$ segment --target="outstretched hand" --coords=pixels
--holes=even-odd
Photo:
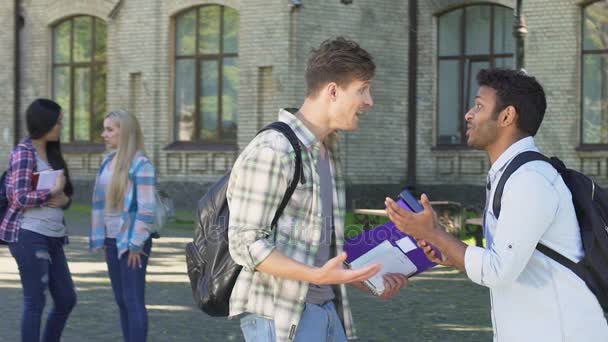
[[[352,283],[357,282],[361,282],[370,278],[380,271],[381,267],[379,264],[370,265],[360,269],[348,269],[344,267],[344,263],[348,255],[344,252],[339,255],[327,261],[322,267],[317,269],[316,272],[313,283],[319,285],[330,285]]]
[[[430,204],[428,197],[424,193],[421,197],[421,203],[424,209],[422,212],[414,213],[401,207],[393,200],[387,197],[385,201],[387,215],[399,230],[408,234],[419,240],[428,240],[428,237],[431,236],[435,229],[440,229],[438,223],[435,213]]]

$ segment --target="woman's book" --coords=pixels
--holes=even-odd
[[[56,182],[58,177],[63,173],[63,169],[55,170],[49,170],[38,172],[33,173],[33,182],[35,190],[48,190],[52,189]]]

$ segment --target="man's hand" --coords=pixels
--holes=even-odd
[[[436,252],[427,241],[423,240],[419,240],[418,239],[417,244],[420,248],[422,248],[426,256],[431,262],[442,265],[447,266],[454,266],[447,257],[443,254],[441,254],[441,258],[438,256]]]
[[[315,270],[314,276],[311,282],[317,285],[330,285],[360,282],[368,279],[380,271],[381,266],[377,264],[370,265],[364,268],[353,270],[344,268],[344,263],[347,256],[344,252],[339,255],[327,261],[322,267]]]
[[[141,255],[147,256],[147,254],[142,251],[137,252],[131,251],[129,251],[128,258],[127,262],[128,266],[134,269],[138,268],[142,268]]]
[[[63,191],[55,195],[52,195],[50,199],[47,203],[46,205],[49,207],[56,208],[62,208],[66,206],[69,202],[69,198]]]
[[[381,296],[376,296],[381,299],[389,299],[393,297],[398,294],[401,288],[405,287],[409,285],[408,279],[405,275],[397,273],[388,273],[384,275],[383,274],[384,286],[385,289]],[[367,285],[362,282],[351,283],[352,285],[361,290],[369,293],[374,295]]]
[[[386,198],[385,202],[387,215],[399,230],[408,234],[419,240],[430,240],[429,237],[432,237],[435,230],[440,229],[436,215],[430,204],[427,196],[424,193],[421,197],[421,202],[424,209],[422,212],[416,213],[411,212],[401,207],[390,198]]]
[[[384,284],[384,289],[383,293],[378,298],[385,299],[389,299],[393,297],[399,293],[400,289],[408,285],[408,279],[405,275],[397,273],[388,273],[383,276]]]

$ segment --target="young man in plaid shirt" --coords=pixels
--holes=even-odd
[[[230,253],[234,260],[243,267],[233,290],[230,301],[230,317],[241,317],[241,327],[246,341],[343,341],[355,335],[345,284],[350,283],[361,289],[367,289],[361,282],[379,272],[378,264],[357,270],[346,270],[343,265],[347,255],[343,252],[344,233],[345,187],[336,144],[338,130],[357,130],[360,113],[372,107],[371,82],[375,72],[375,65],[370,54],[354,42],[343,38],[324,41],[318,49],[313,50],[306,69],[307,97],[295,115],[283,109],[279,113],[279,120],[288,124],[300,140],[302,148],[303,176],[275,228],[271,227],[272,219],[293,177],[295,154],[287,138],[278,132],[270,130],[256,136],[235,162],[227,190],[227,197],[230,210],[229,235]],[[408,282],[402,275],[386,275],[384,298],[391,298]]]

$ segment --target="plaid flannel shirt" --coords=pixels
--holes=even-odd
[[[20,143],[12,150],[10,158],[5,186],[7,198],[10,203],[3,221],[0,223],[0,240],[8,242],[17,242],[18,235],[24,210],[28,208],[34,208],[39,207],[50,200],[51,194],[50,190],[34,190],[33,175],[37,166],[36,161],[35,148],[31,139],[28,137],[20,141]]]
[[[156,179],[154,166],[146,156],[138,152],[131,163],[128,175],[128,179],[123,208],[121,223],[121,230],[116,239],[119,259],[125,251],[141,251],[145,242],[150,236],[150,232],[156,216],[155,212],[156,208],[155,193]],[[112,153],[105,158],[97,175],[93,192],[92,207],[92,226],[90,234],[90,248],[93,252],[103,247],[105,238],[105,226],[104,215],[106,207],[106,190],[99,185],[99,178],[104,168],[108,165],[116,153]]]
[[[233,259],[243,267],[238,277],[230,299],[230,317],[236,317],[244,313],[254,313],[275,321],[277,341],[293,340],[305,303],[309,283],[281,278],[256,271],[257,267],[275,248],[288,257],[308,265],[313,265],[322,233],[322,212],[320,188],[320,179],[315,167],[320,151],[321,144],[305,125],[288,111],[280,110],[278,120],[288,124],[299,138],[303,146],[302,156],[305,184],[299,183],[291,199],[277,223],[277,229],[272,231],[271,222],[293,176],[295,165],[295,152],[287,139],[279,132],[270,130],[259,135],[246,147],[234,164],[227,191],[227,196],[230,212],[228,236],[230,253]],[[344,237],[345,187],[335,146],[328,146],[331,160],[331,171],[334,179],[333,210],[337,253],[342,253]],[[334,286],[336,306],[348,338],[356,338],[345,285]]]

